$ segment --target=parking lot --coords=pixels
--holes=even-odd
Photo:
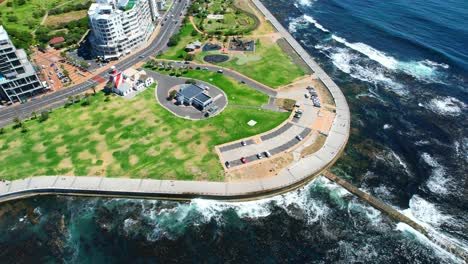
[[[47,49],[47,51],[43,52],[36,50],[31,56],[33,62],[41,69],[42,77],[48,84],[51,89],[51,92],[62,90],[63,88],[77,83],[81,83],[85,81],[91,77],[91,73],[84,71],[73,65],[64,62],[63,57],[60,56],[60,51],[53,49]],[[68,71],[68,78],[64,76]]]

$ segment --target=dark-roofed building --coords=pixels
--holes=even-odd
[[[180,104],[190,105],[200,110],[204,110],[207,107],[213,103],[213,101],[211,97],[205,93],[205,89],[197,85],[193,84],[188,84],[181,87],[176,96],[177,102]]]

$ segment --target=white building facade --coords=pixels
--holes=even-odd
[[[93,47],[93,51],[97,56],[101,56],[105,59],[116,59],[137,49],[147,42],[154,30],[159,14],[157,9],[156,0],[97,0],[90,7],[88,11],[89,22],[91,30],[91,42]]]

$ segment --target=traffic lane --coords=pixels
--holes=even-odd
[[[4,120],[6,119],[16,117],[20,112],[23,117],[25,112],[32,112],[48,105],[43,102],[35,102],[39,100],[30,101],[18,106],[13,106],[13,108],[7,107],[7,109],[1,109],[0,112],[0,125],[12,120]],[[50,95],[47,95],[41,98],[47,97],[49,100],[47,101],[55,101],[60,100],[59,92],[67,92],[68,96],[73,95],[79,94],[95,85],[97,83],[85,83],[80,84],[76,85],[64,90],[59,91]],[[174,24],[172,27],[168,27],[162,31],[162,36],[158,35],[155,39],[146,50],[148,50],[148,55],[151,49],[161,49],[164,47],[159,47],[161,44],[161,40],[167,33],[171,33],[177,28]],[[139,53],[137,53],[132,56],[116,65],[127,65],[126,62],[129,62],[135,64],[141,60],[136,59]],[[177,13],[180,13],[185,6],[179,2],[179,4],[175,5]],[[104,77],[108,76],[105,72],[96,76]],[[71,89],[74,91],[70,93]]]
[[[242,82],[248,86],[265,94],[271,97],[275,97],[277,96],[277,92],[272,90],[265,86],[242,75],[228,69],[213,65],[202,65],[194,63],[188,63],[188,64],[181,61],[177,63],[179,63],[189,67],[191,67],[195,69],[198,67],[202,68],[200,70],[206,69],[210,71],[218,72],[218,70],[222,70],[224,72],[219,74],[224,74],[240,82]],[[181,64],[177,66],[180,68]]]
[[[54,101],[60,100],[65,98],[75,93],[80,92],[80,93],[89,89],[88,84],[92,85],[96,82],[89,80],[84,83],[74,86],[74,90],[62,90],[47,96],[42,97],[32,101],[28,104],[19,105],[20,107],[16,106],[12,111],[4,112],[0,113],[0,119],[11,117],[11,115],[17,115],[17,114],[33,110],[47,105]]]

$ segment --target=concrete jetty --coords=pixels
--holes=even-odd
[[[351,193],[355,195],[369,204],[373,207],[386,214],[395,220],[399,222],[405,223],[425,236],[434,243],[456,256],[460,257],[462,259],[466,262],[468,259],[468,254],[465,250],[458,246],[438,236],[432,232],[403,214],[395,209],[388,205],[371,195],[360,190],[355,186],[343,179],[327,171],[323,175],[330,180],[338,184],[347,190]]]

